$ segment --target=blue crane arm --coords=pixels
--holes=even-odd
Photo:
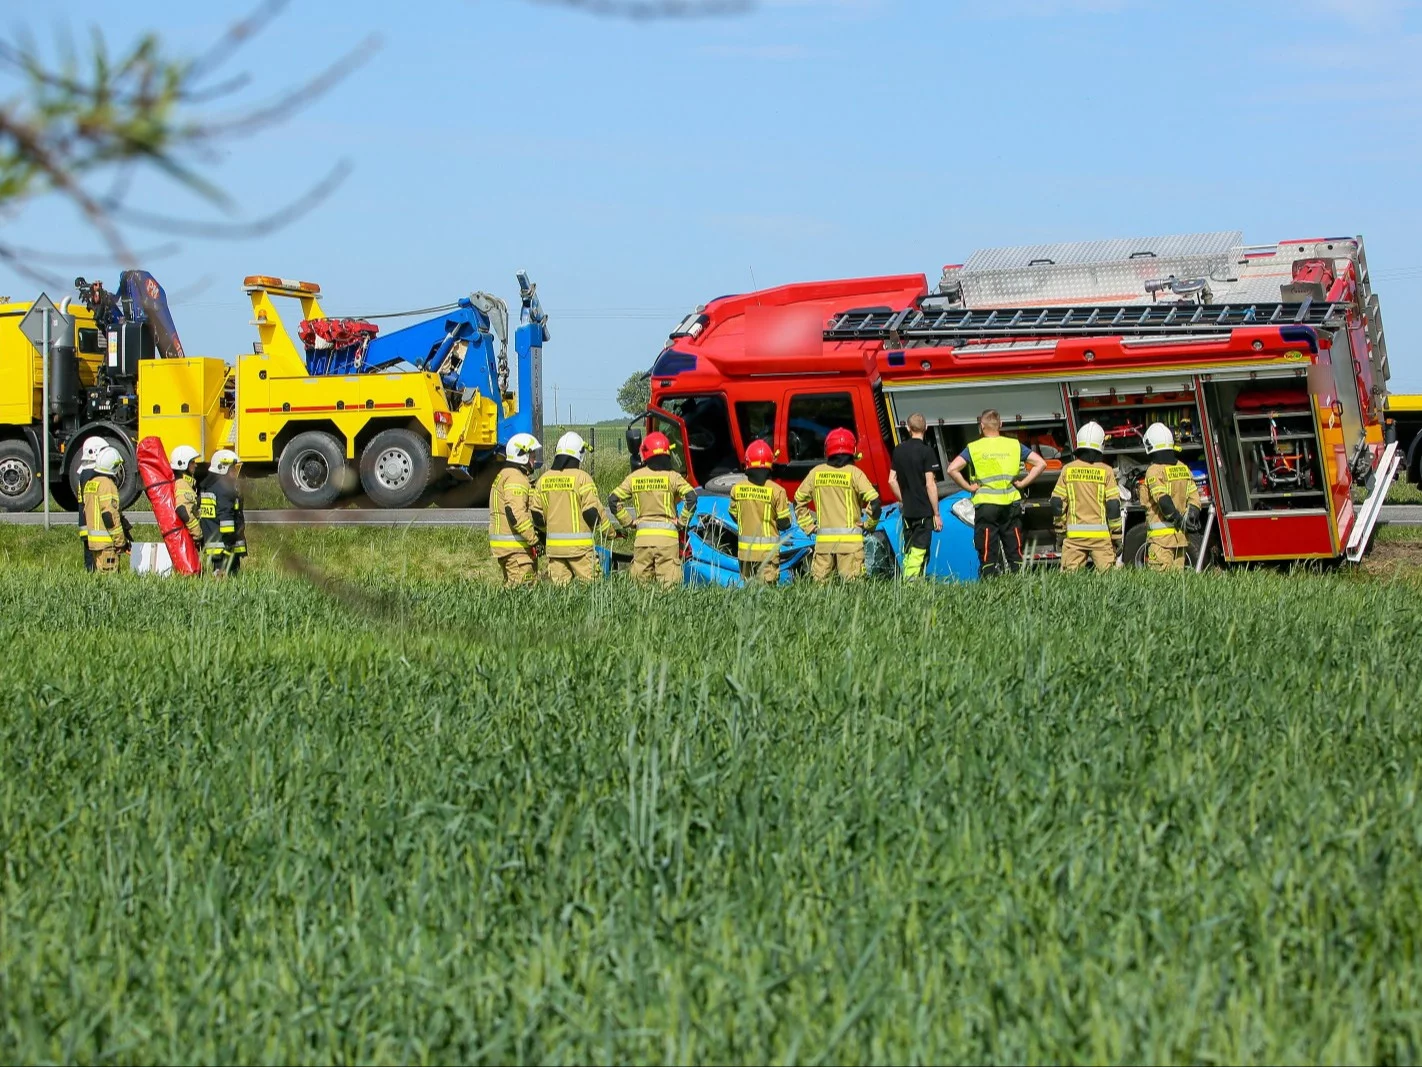
[[[489,318],[471,304],[468,298],[462,298],[453,311],[371,339],[364,361],[367,371],[390,370],[402,364],[417,370],[440,371],[444,386],[454,391],[476,388],[485,396],[498,397],[495,347]],[[468,345],[461,354],[454,350],[461,341]],[[449,367],[444,366],[453,353],[455,358]]]

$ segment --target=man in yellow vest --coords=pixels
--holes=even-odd
[[[636,581],[656,580],[665,587],[680,584],[683,573],[680,546],[680,531],[685,522],[681,516],[689,516],[694,507],[695,490],[672,466],[670,440],[661,432],[651,432],[639,450],[644,465],[632,471],[609,496],[609,506],[616,521],[624,528],[635,526],[633,558],[628,577]],[[629,502],[635,505],[635,519],[628,511]]]
[[[978,425],[982,436],[972,442],[950,464],[947,473],[962,489],[971,493],[975,512],[974,539],[982,578],[1000,573],[999,557],[1004,557],[1009,573],[1019,572],[1022,563],[1023,533],[1021,491],[1035,481],[1047,464],[1044,458],[1018,440],[1001,436],[1001,417],[995,410],[987,409],[979,416]],[[970,465],[974,481],[969,482],[961,472]],[[1028,473],[1018,478],[1025,463]]]
[[[1052,494],[1054,525],[1062,543],[1061,568],[1065,573],[1082,569],[1089,560],[1096,571],[1104,571],[1115,566],[1122,533],[1121,503],[1115,471],[1103,458],[1105,436],[1103,428],[1095,422],[1088,422],[1078,429],[1074,459],[1062,468]]]
[[[538,548],[532,505],[534,490],[528,478],[536,466],[541,445],[531,433],[517,433],[510,438],[505,447],[505,460],[492,485],[490,496],[489,542],[491,553],[501,572],[505,589],[536,581]]]
[[[1141,498],[1146,510],[1147,532],[1147,562],[1152,571],[1184,570],[1186,549],[1189,543],[1187,533],[1200,529],[1201,499],[1190,468],[1179,462],[1172,431],[1160,422],[1147,427],[1145,438],[1148,457],[1151,461],[1142,483]]]
[[[92,476],[84,483],[83,504],[87,544],[92,556],[94,572],[104,574],[116,572],[119,567],[119,554],[130,549],[129,536],[120,510],[117,480],[123,461],[122,456],[116,448],[107,445],[99,451],[94,461]]]
[[[811,469],[794,496],[800,528],[816,537],[810,575],[815,582],[827,582],[834,573],[846,580],[856,580],[865,574],[864,531],[874,529],[882,510],[879,494],[862,470],[854,465],[857,442],[853,432],[845,428],[836,428],[828,433],[825,440],[826,462]],[[812,519],[809,509],[811,504],[815,511]]]
[[[591,450],[577,433],[567,432],[558,440],[551,468],[540,477],[535,488],[532,505],[536,523],[540,518],[545,531],[546,574],[553,585],[565,585],[572,581],[593,581],[600,575],[595,546],[595,536],[608,530],[595,482],[589,473],[581,469],[581,457]]]
[[[731,490],[730,514],[738,529],[737,553],[743,582],[748,583],[758,574],[762,583],[775,585],[780,579],[780,535],[789,528],[791,520],[790,502],[785,490],[769,477],[775,454],[764,440],[755,440],[747,447],[745,458],[747,480],[734,485]]]

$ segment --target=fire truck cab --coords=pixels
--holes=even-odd
[[[1142,433],[1152,421],[1168,424],[1210,507],[1208,525],[1191,555],[1238,561],[1361,558],[1402,455],[1383,435],[1388,363],[1377,297],[1372,293],[1361,238],[1312,239],[1246,247],[1236,232],[984,250],[945,271],[932,292],[922,274],[791,285],[712,301],[680,322],[651,369],[652,405],[644,422],[682,443],[684,474],[714,491],[738,477],[745,445],[760,437],[777,451],[776,477],[791,490],[823,456],[824,434],[838,426],[852,428],[860,442],[861,465],[888,500],[889,455],[910,412],[922,412],[943,469],[974,438],[980,412],[996,408],[1007,432],[1035,448],[1049,463],[1023,502],[1031,561],[1057,560],[1048,498],[1080,425],[1093,419],[1107,429],[1107,459],[1116,465],[1126,507],[1126,562],[1143,561],[1145,545],[1138,485],[1147,463]],[[959,493],[949,482],[940,497]]]

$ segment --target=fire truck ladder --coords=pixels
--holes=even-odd
[[[1083,336],[1222,335],[1240,327],[1301,326],[1330,329],[1345,326],[1349,303],[1320,303],[1309,300],[1297,303],[1124,305],[970,309],[960,307],[947,309],[913,307],[897,311],[878,309],[848,310],[833,317],[823,334],[825,341],[867,341],[947,343],[978,339]]]

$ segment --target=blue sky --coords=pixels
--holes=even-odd
[[[254,84],[238,99],[262,103],[372,33],[380,45],[359,70],[286,123],[228,146],[211,171],[249,218],[287,201],[347,155],[354,169],[320,208],[279,232],[250,240],[186,240],[179,252],[146,263],[174,297],[177,325],[189,352],[233,356],[254,340],[239,282],[246,273],[277,273],[320,281],[331,313],[371,313],[427,306],[482,288],[516,303],[515,269],[530,270],[550,317],[545,399],[580,421],[616,415],[615,389],[631,371],[648,367],[672,326],[696,304],[725,293],[814,278],[920,271],[930,275],[988,245],[1240,229],[1248,242],[1363,234],[1393,357],[1393,390],[1421,389],[1422,218],[1415,198],[1422,183],[1422,8],[1404,0],[1237,0],[1231,3],[1118,0],[762,0],[749,15],[633,23],[520,0],[421,0],[403,5],[352,0],[341,5],[295,3],[232,61]],[[101,23],[113,45],[153,26],[176,51],[200,51],[242,7],[161,0],[123,9],[150,22],[131,29],[107,3],[32,6],[23,24],[42,42]],[[84,255],[101,245],[65,207],[40,199],[0,224],[9,243]],[[132,202],[165,211],[216,217],[162,179],[136,181]],[[0,267],[0,293],[28,297],[38,286]],[[114,279],[115,268],[80,261],[52,270]],[[135,234],[138,247],[164,243]]]

